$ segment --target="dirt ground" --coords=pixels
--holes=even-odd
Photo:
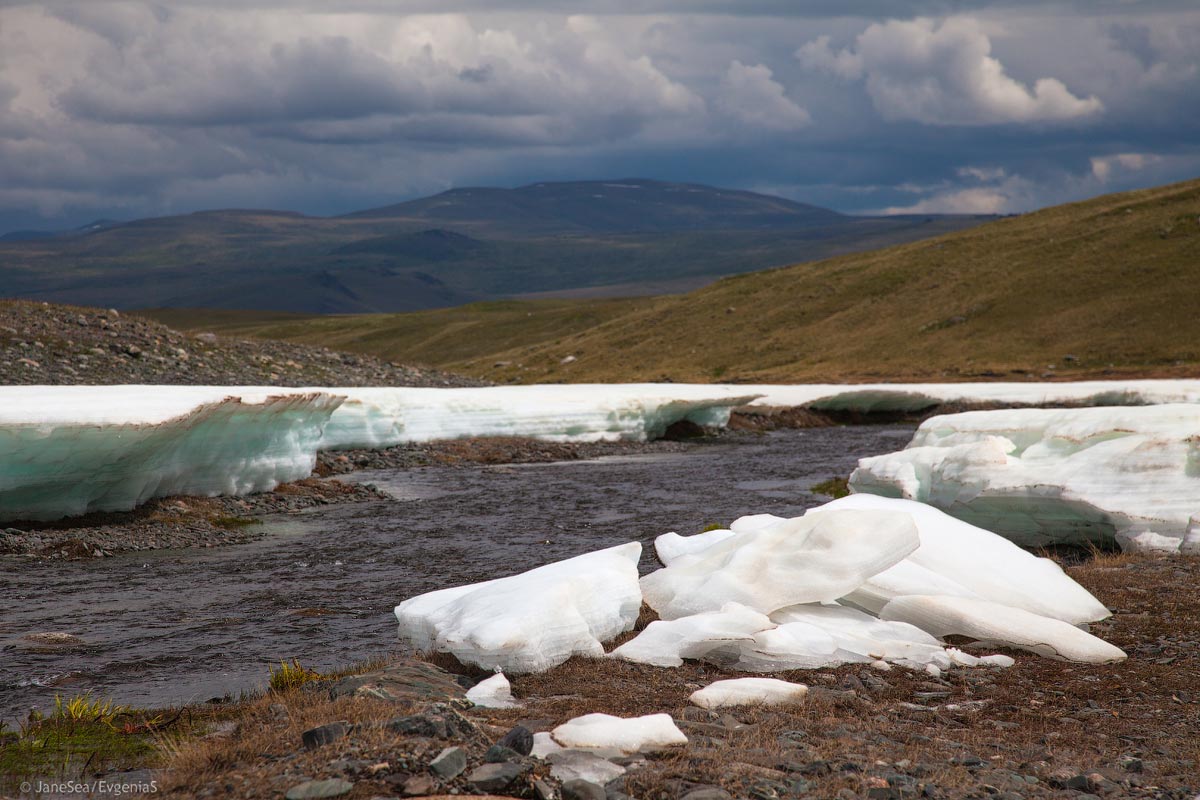
[[[812,687],[803,705],[787,708],[741,708],[712,712],[688,705],[689,693],[715,680],[738,675],[692,661],[675,670],[613,660],[576,658],[545,673],[511,678],[521,709],[461,711],[470,729],[430,735],[398,734],[385,721],[428,711],[429,704],[329,696],[328,683],[317,682],[208,713],[221,720],[219,735],[173,743],[158,765],[167,795],[185,797],[278,797],[290,787],[311,779],[341,779],[348,798],[482,793],[465,778],[484,761],[486,748],[516,724],[541,732],[584,713],[603,712],[625,716],[669,712],[689,738],[689,745],[621,760],[628,772],[608,785],[608,799],[705,797],[774,798],[1145,798],[1193,798],[1200,789],[1200,605],[1197,601],[1200,558],[1102,554],[1067,568],[1070,575],[1108,604],[1114,616],[1092,626],[1093,632],[1124,649],[1130,658],[1113,665],[1075,665],[1013,650],[1014,667],[955,669],[939,677],[898,668],[883,672],[860,665],[776,674]],[[545,761],[518,758],[522,772],[500,795],[531,798],[557,786]],[[430,778],[429,762],[448,746],[460,746],[469,754],[466,773],[446,780]],[[317,750],[301,747],[302,731],[337,720],[359,726]],[[441,655],[430,659],[457,672],[465,685],[482,676]]]

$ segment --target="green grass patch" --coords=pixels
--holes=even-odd
[[[321,680],[325,677],[319,673],[300,664],[299,659],[294,659],[289,663],[282,660],[278,668],[271,667],[268,685],[272,692],[284,692],[299,688],[310,682]]]
[[[835,499],[841,498],[850,494],[847,479],[839,477],[833,477],[810,487],[810,491],[814,493],[829,496]]]

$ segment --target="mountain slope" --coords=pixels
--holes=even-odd
[[[0,241],[0,296],[123,308],[184,307],[354,313],[415,310],[530,294],[613,287],[611,294],[648,292],[683,280],[691,286],[725,275],[922,238],[980,223],[977,217],[852,217],[774,197],[687,184],[632,181],[542,184],[516,189],[466,189],[340,218],[315,218],[289,212],[226,210],[114,223],[105,222],[49,237]]]
[[[1200,375],[1200,325],[1194,323],[1200,273],[1200,180],[1155,189],[1101,197],[994,222],[925,241],[725,279],[686,295],[626,301],[477,306],[418,314],[257,322],[250,316],[224,322],[240,333],[317,343],[448,367],[498,381],[787,381],[1076,377],[1105,375]]]

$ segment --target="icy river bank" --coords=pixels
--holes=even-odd
[[[291,657],[320,670],[388,653],[397,645],[392,608],[398,599],[445,586],[519,572],[547,562],[636,539],[648,545],[664,531],[695,532],[712,523],[727,524],[741,514],[763,512],[789,516],[829,499],[807,491],[813,484],[851,471],[860,457],[900,449],[912,436],[912,428],[867,426],[784,431],[764,435],[732,434],[687,445],[683,452],[536,465],[448,467],[354,473],[348,479],[374,482],[395,500],[324,508],[298,516],[266,518],[263,538],[251,544],[197,551],[162,551],[80,562],[32,562],[10,558],[0,563],[6,601],[0,628],[0,719],[12,720],[53,702],[54,695],[88,691],[138,705],[193,702],[263,686],[269,665]],[[30,634],[65,633],[79,638],[60,643],[30,640]]]

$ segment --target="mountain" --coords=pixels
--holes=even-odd
[[[474,301],[525,296],[650,294],[699,286],[721,276],[928,237],[977,224],[987,218],[968,216],[856,217],[771,196],[689,184],[626,180],[535,184],[515,189],[455,189],[435,196],[333,218],[320,218],[284,211],[230,209],[122,222],[105,221],[48,237],[0,241],[0,296],[122,308],[179,307],[346,313],[413,310],[453,306]]]
[[[534,184],[514,189],[482,188],[453,189],[431,197],[351,214],[348,218],[421,220],[433,225],[488,232],[495,236],[608,233],[673,233],[715,230],[777,230],[834,225],[847,221],[846,216],[830,210],[757,193],[716,188],[695,184],[671,183],[639,179],[623,179],[611,181],[582,181]]]
[[[1200,268],[1200,179],[1158,188],[1111,195],[991,222],[937,238],[793,266],[729,277],[686,295],[604,301],[489,303],[412,314],[264,319],[250,314],[171,320],[172,324],[332,346],[409,362],[422,362],[498,381],[810,381],[1040,379],[1113,376],[1194,377],[1200,374],[1200,327],[1195,324],[1196,279]]]

